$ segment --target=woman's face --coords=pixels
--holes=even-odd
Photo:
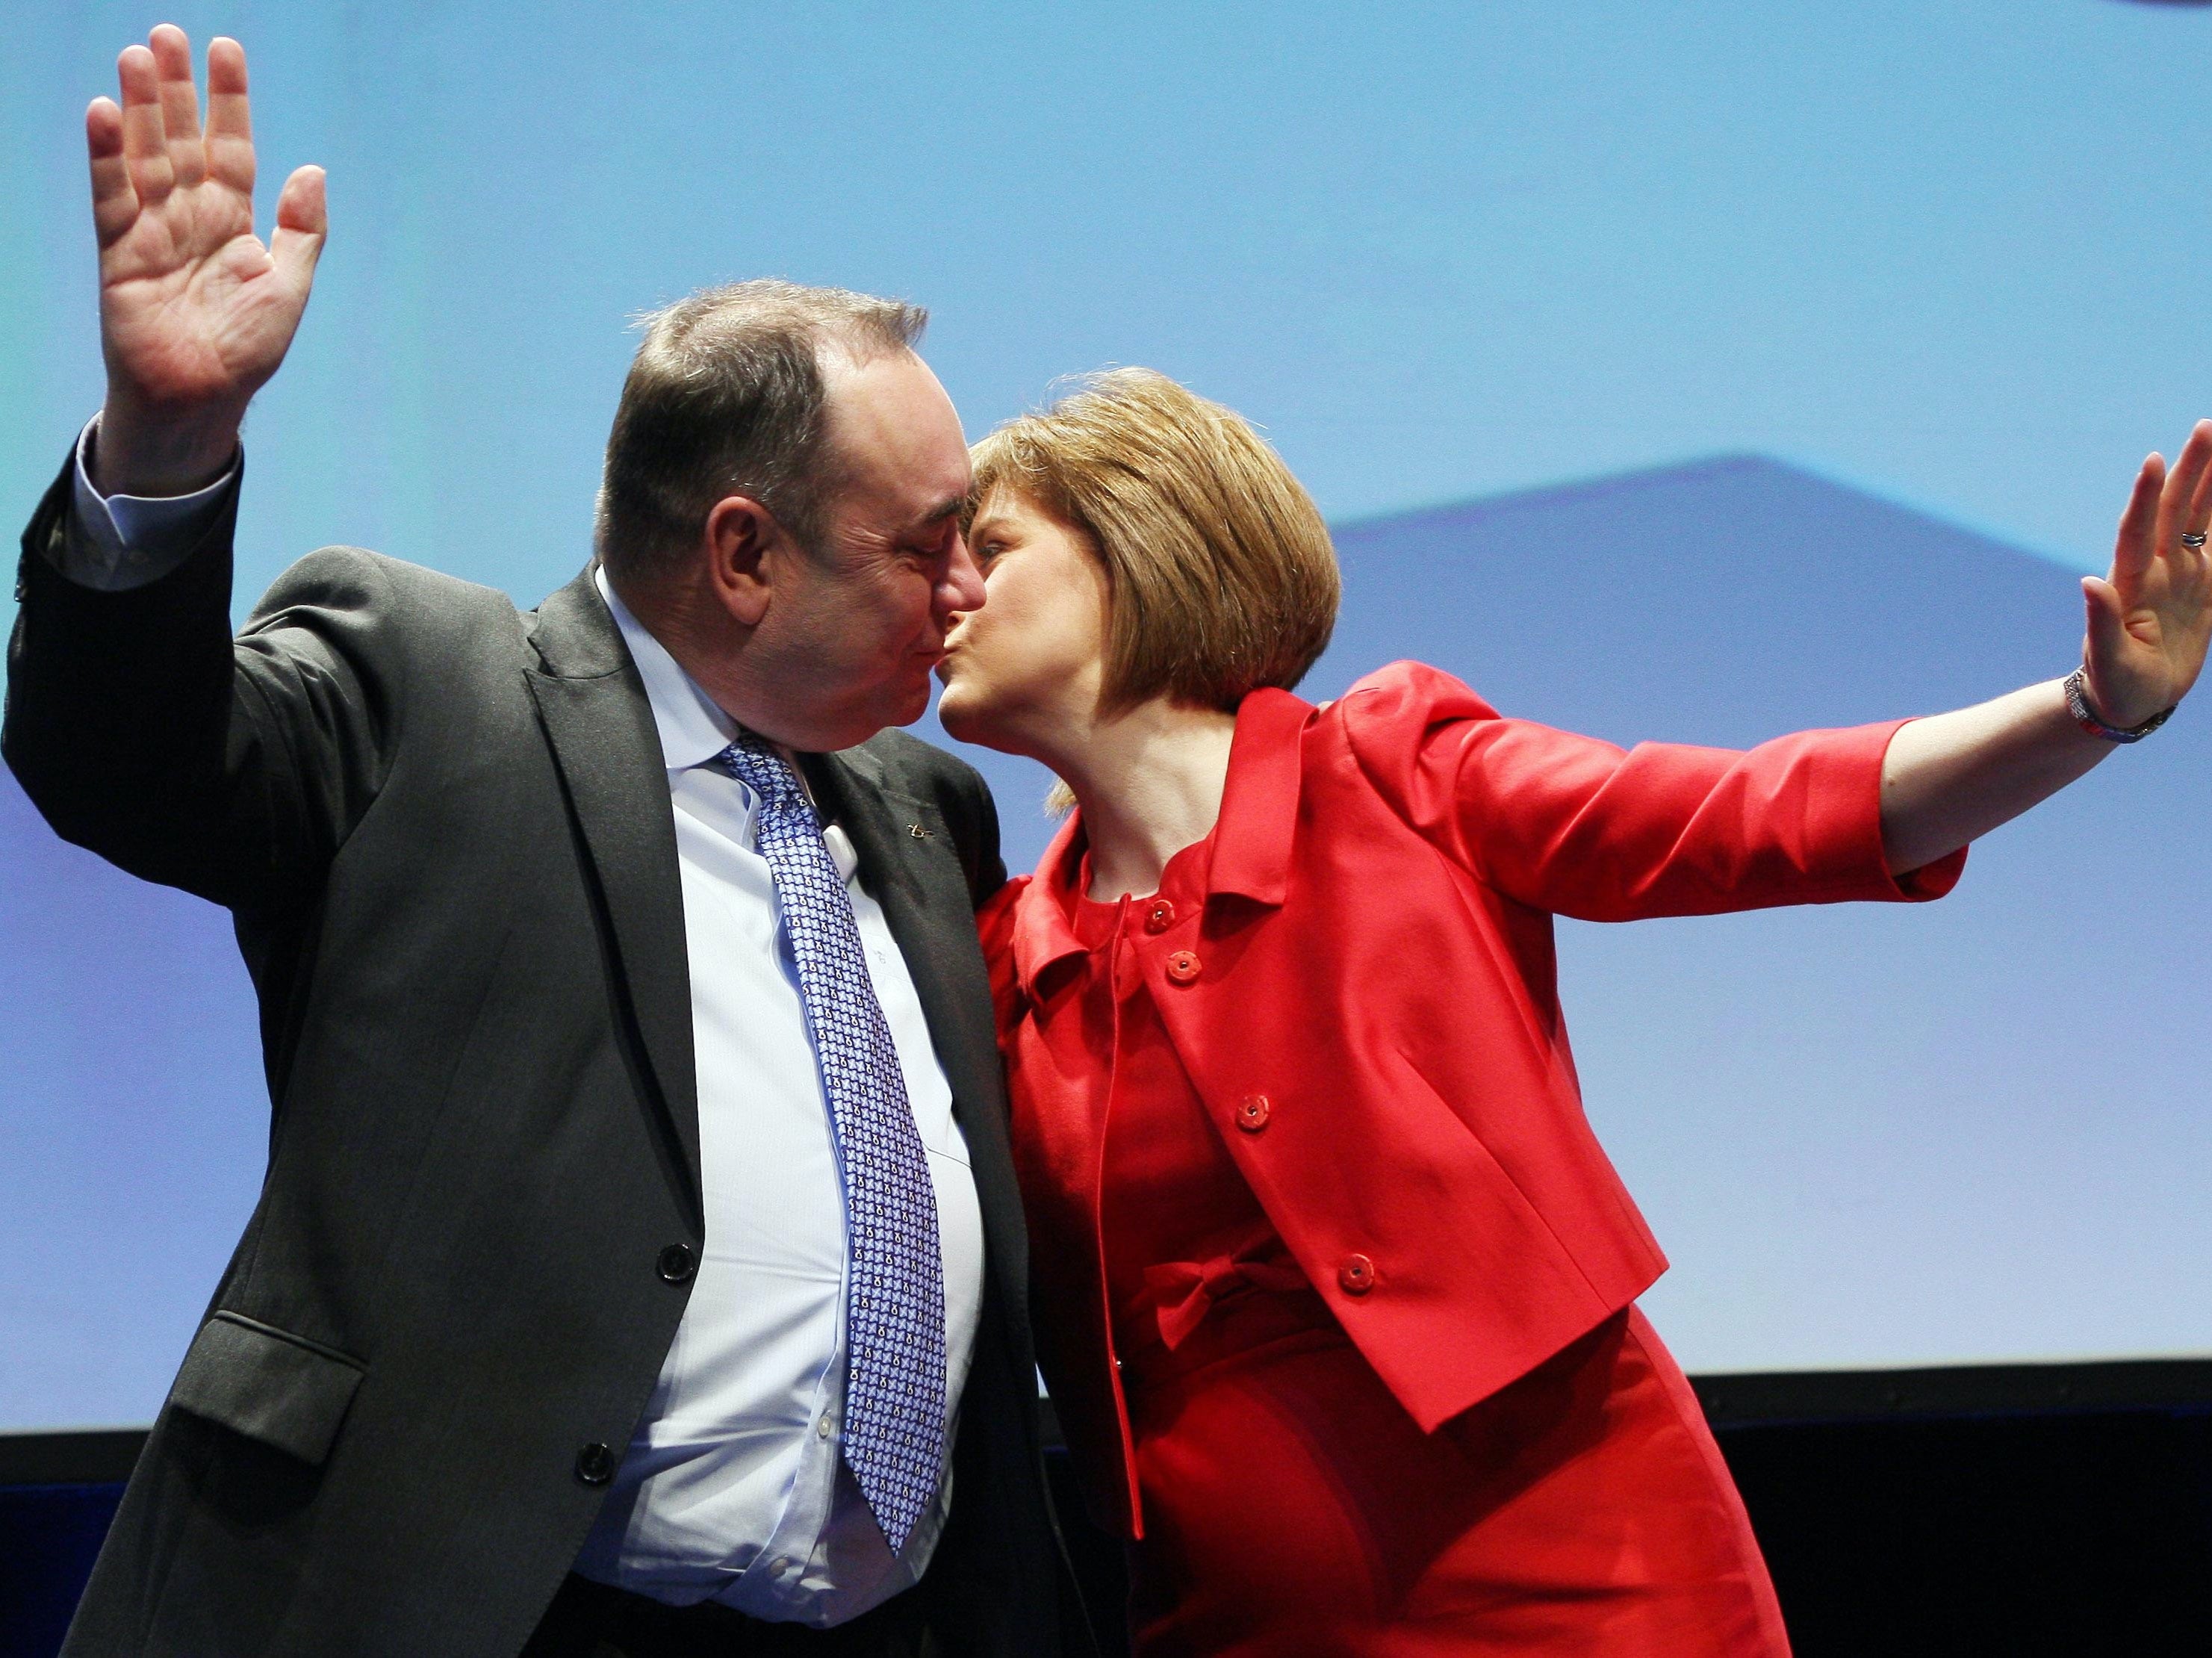
[[[972,521],[968,540],[988,595],[984,608],[957,618],[937,671],[945,686],[939,718],[955,738],[1042,758],[1086,726],[1095,712],[1103,680],[1108,616],[1107,582],[1103,567],[1082,535],[1012,491],[1000,488],[986,499]]]

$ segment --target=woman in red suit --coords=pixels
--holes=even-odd
[[[2085,674],[1939,718],[1789,737],[1742,753],[1651,744],[1630,750],[1506,718],[1437,670],[1396,663],[1318,708],[1290,692],[1328,640],[1338,587],[1327,531],[1300,487],[1240,418],[1152,374],[1124,370],[979,445],[972,541],[990,596],[951,635],[941,714],[954,735],[1042,760],[1072,790],[1076,807],[1032,878],[1011,884],[984,911],[1033,1245],[1041,1355],[1091,1510],[1130,1544],[1133,1637],[1140,1655],[1782,1655],[1788,1643],[1745,1513],[1684,1377],[1634,1303],[1665,1261],[1584,1121],[1554,986],[1550,916],[1618,920],[1807,902],[1934,898],[1957,880],[1966,842],[2066,784],[2180,699],[2204,660],[2212,585],[2201,542],[2212,510],[2212,422],[2198,427],[2169,477],[2154,456],[2137,480],[2110,580],[2089,580]]]

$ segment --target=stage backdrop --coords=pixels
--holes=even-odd
[[[2051,805],[1977,847],[1958,891],[1935,907],[1864,906],[1560,930],[1565,999],[1593,1118],[1676,1263],[1648,1305],[1688,1365],[1711,1370],[2203,1351],[2203,1261],[2212,1258],[2212,1117],[2203,1103],[2212,1052],[2200,969],[2212,908],[2202,826],[2212,814],[2212,733],[2193,709]],[[1414,656],[1459,672],[1506,711],[1612,738],[1745,744],[1789,730],[1960,706],[2067,666],[2077,647],[2073,576],[2052,563],[1773,462],[1738,457],[1354,525],[1340,533],[1347,601],[1336,641],[1306,689],[1326,697],[1387,659]],[[52,839],[9,781],[0,791],[0,987],[10,1034],[0,1145],[12,1199],[0,1212],[0,1422],[123,1421],[149,1414],[253,1195],[266,1114],[249,994],[221,913],[133,881]],[[999,794],[1011,862],[1030,867],[1050,832],[1037,767],[978,753]]]
[[[768,272],[913,296],[933,309],[927,351],[975,434],[1048,395],[1056,376],[1118,361],[1157,366],[1259,419],[1343,532],[1348,608],[1316,695],[1403,654],[1443,663],[1509,710],[1606,734],[1723,741],[1957,704],[2071,665],[2080,617],[2071,572],[2099,564],[2134,466],[2212,409],[2201,148],[2212,76],[2212,9],[2057,0],[1698,8],[1623,1],[1067,6],[1017,0],[796,7],[752,0],[346,6],[178,0],[173,21],[247,44],[267,203],[292,166],[328,166],[334,232],[300,342],[249,425],[238,608],[315,544],[356,542],[538,600],[585,561],[599,451],[630,347],[626,316],[710,282]],[[2212,1212],[2203,992],[2210,693],[2152,743],[1978,851],[1943,905],[1561,931],[1565,999],[1594,1116],[1677,1263],[1651,1306],[1688,1363],[1701,1369],[2208,1351]],[[0,1428],[147,1420],[254,1199],[268,1126],[248,993],[222,916],[58,844],[0,774]],[[0,519],[24,519],[100,395],[80,121],[123,46],[163,15],[134,0],[11,11],[0,99]],[[1018,862],[1043,843],[1035,772],[993,763]]]

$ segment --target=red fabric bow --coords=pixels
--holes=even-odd
[[[1145,1287],[1154,1305],[1161,1343],[1173,1351],[1199,1327],[1214,1303],[1249,1289],[1287,1293],[1307,1289],[1310,1282],[1296,1266],[1282,1259],[1264,1260],[1219,1256],[1200,1263],[1176,1262],[1148,1266],[1144,1274]]]

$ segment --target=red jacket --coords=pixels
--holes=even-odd
[[[1139,954],[1180,1059],[1266,1214],[1365,1357],[1425,1430],[1485,1399],[1629,1303],[1664,1270],[1665,1259],[1586,1122],[1557,997],[1551,915],[1619,920],[1812,902],[1937,897],[1956,883],[1964,852],[1898,882],[1886,872],[1879,823],[1881,757],[1899,723],[1789,736],[1744,752],[1655,744],[1630,750],[1504,717],[1442,671],[1400,662],[1320,709],[1281,690],[1256,691],[1240,707],[1202,914],[1177,914]],[[1051,893],[1077,878],[1085,843],[1076,818],[1056,836],[1034,881],[1012,883],[982,914],[1013,1089],[1042,1109],[1054,1081],[1042,1026],[1055,1014],[1054,963],[1081,950]],[[1097,1243],[1042,1232],[1036,1239],[1039,1280],[1081,1327],[1046,1345],[1100,1382],[1113,1375],[1102,1294],[1062,1295],[1097,1278]]]

